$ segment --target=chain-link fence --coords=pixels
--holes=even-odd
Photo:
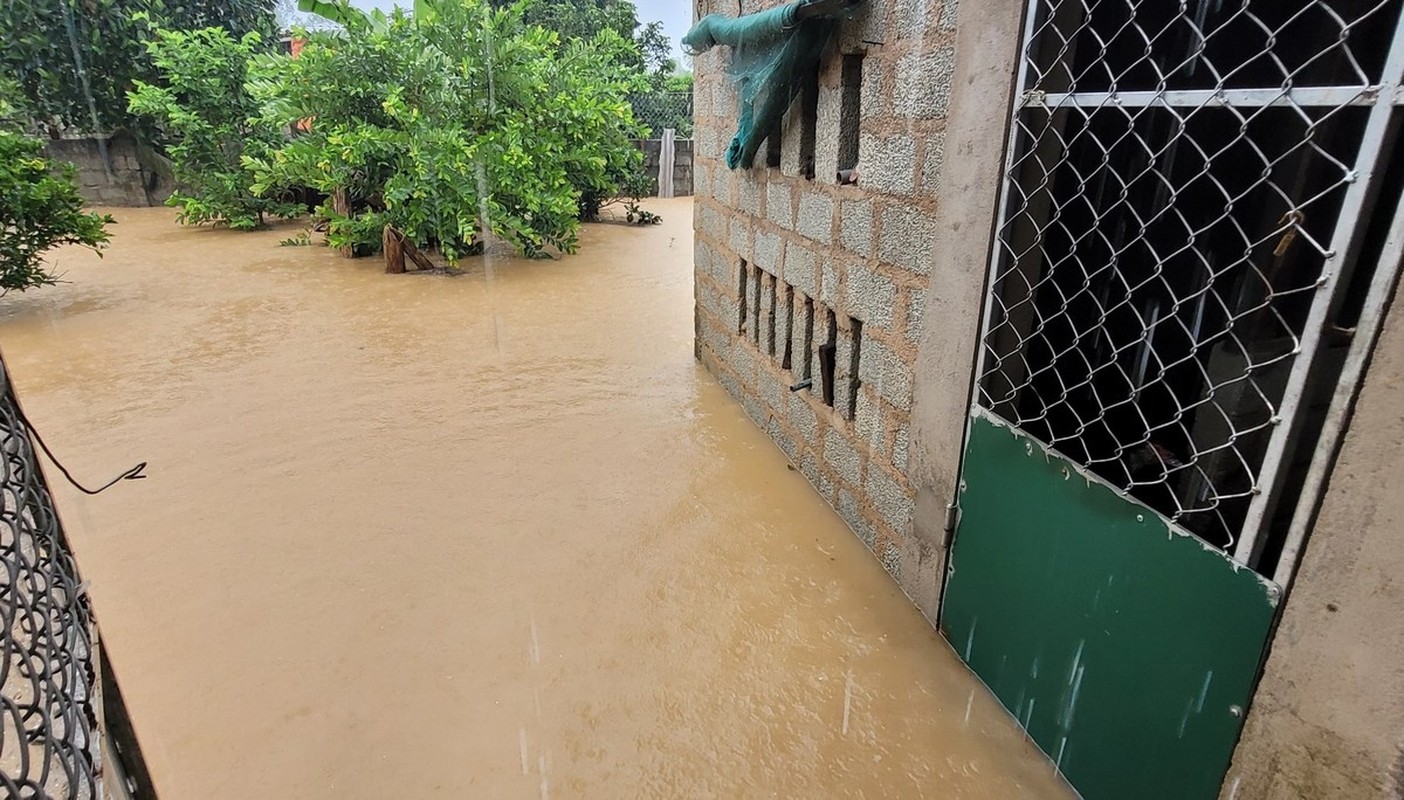
[[[677,138],[688,139],[693,136],[693,97],[691,92],[658,92],[654,93],[635,95],[630,98],[634,116],[637,121],[648,129],[647,137],[658,138],[666,128],[671,128],[675,130]]]
[[[1378,101],[1377,87],[1398,73],[1400,2],[1085,3],[1040,0],[1030,4],[1029,31],[980,377],[980,403],[1180,524],[1250,564],[1300,406],[1309,364],[1345,265],[1367,197],[1366,181],[1380,152],[1393,97]]]

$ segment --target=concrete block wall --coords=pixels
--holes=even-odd
[[[674,143],[674,158],[673,179],[675,196],[685,196],[693,194],[693,141],[688,139],[676,139]],[[644,154],[643,171],[650,176],[657,176],[659,171],[661,146],[661,139],[634,140],[636,145]]]
[[[52,159],[73,164],[80,193],[85,202],[94,205],[117,206],[150,206],[161,205],[174,188],[174,181],[158,157],[148,149],[143,148],[128,133],[113,136],[53,139],[46,142],[47,155]],[[105,143],[107,152],[105,165],[102,147]]]
[[[845,20],[820,65],[810,178],[803,111],[797,98],[782,126],[779,166],[766,166],[768,148],[763,145],[752,170],[728,170],[723,159],[737,122],[738,94],[726,67],[730,48],[720,47],[696,57],[694,161],[696,354],[834,508],[933,622],[942,561],[935,547],[913,535],[914,488],[907,472],[914,376],[932,254],[945,125],[954,65],[954,0],[869,0],[856,18]],[[858,128],[858,186],[837,184],[843,119],[843,55],[863,55]],[[833,405],[824,402],[819,348],[832,340],[834,347]],[[699,10],[735,16],[737,7],[712,0]],[[743,8],[746,13],[779,4],[763,0]],[[808,377],[812,388],[790,391]]]

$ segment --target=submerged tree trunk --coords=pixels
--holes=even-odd
[[[335,189],[331,196],[332,209],[335,213],[344,217],[351,217],[351,208],[347,190],[344,187]],[[349,245],[339,248],[340,252],[343,257],[350,258],[354,257],[353,248]]]
[[[405,255],[403,247],[403,236],[390,225],[385,225],[382,242],[387,274],[399,274],[406,272]]]

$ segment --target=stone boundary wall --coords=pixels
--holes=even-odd
[[[674,162],[673,179],[675,196],[685,196],[692,195],[694,190],[694,141],[689,139],[674,139]],[[661,139],[647,139],[634,141],[644,155],[643,169],[651,178],[658,175]]]
[[[908,476],[913,377],[934,241],[934,215],[944,155],[944,130],[954,64],[955,0],[869,0],[857,18],[845,21],[821,64],[813,126],[813,179],[806,177],[804,104],[797,99],[784,121],[778,166],[769,166],[766,145],[751,170],[728,170],[722,158],[736,125],[738,97],[725,68],[730,48],[720,47],[695,58],[695,246],[696,354],[863,541],[928,617],[934,622],[942,558],[936,548],[913,535],[913,488]],[[838,185],[842,131],[857,122],[859,184]],[[858,119],[844,120],[844,55],[861,55],[861,85],[849,78],[860,99]],[[821,347],[833,340],[833,406],[826,403],[821,390]],[[709,0],[700,12],[736,16],[737,6]],[[743,0],[743,14],[779,4],[773,0]],[[809,377],[813,388],[789,391]]]
[[[163,204],[175,186],[169,171],[149,149],[141,147],[131,135],[123,133],[111,136],[51,139],[46,141],[46,152],[51,159],[72,163],[76,168],[75,176],[81,196],[88,204],[104,206],[154,206]],[[108,157],[105,169],[100,142],[106,142]]]

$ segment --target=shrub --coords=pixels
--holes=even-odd
[[[236,41],[221,27],[192,31],[159,30],[147,47],[161,77],[161,85],[136,80],[136,89],[129,94],[129,110],[152,120],[170,144],[168,150],[179,187],[166,202],[181,209],[179,220],[185,224],[220,223],[239,230],[262,227],[266,215],[293,216],[302,210],[295,204],[256,195],[251,191],[252,177],[243,165],[242,158],[264,156],[283,143],[282,131],[259,117],[258,107],[245,88],[248,63],[262,39],[252,31]]]
[[[344,201],[323,208],[330,220],[328,242],[366,252],[380,248],[380,225],[393,224],[419,247],[437,247],[450,260],[478,251],[489,232],[533,256],[547,248],[574,251],[582,195],[596,191],[612,197],[620,180],[642,158],[629,139],[637,132],[626,98],[634,78],[618,64],[618,54],[634,45],[608,29],[589,42],[572,42],[563,48],[556,34],[523,23],[521,5],[494,10],[485,0],[419,2],[413,20],[398,12],[387,19],[349,25],[345,36],[313,32],[296,60],[267,55],[256,60],[249,85],[269,125],[290,126],[311,119],[311,125],[273,153],[243,159],[255,177],[254,190],[269,196],[304,184]]]
[[[105,226],[114,222],[109,216],[83,212],[81,199],[73,182],[73,167],[65,164],[56,177],[54,164],[44,157],[42,141],[12,131],[0,130],[0,293],[56,283],[58,278],[45,267],[42,258],[44,252],[59,245],[78,244],[99,252],[109,239]]]

